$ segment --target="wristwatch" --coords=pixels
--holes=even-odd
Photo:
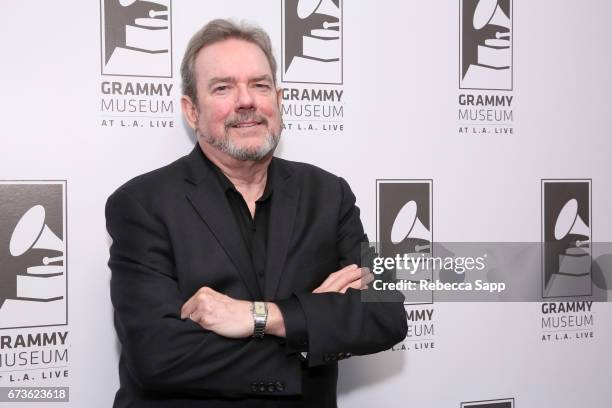
[[[264,335],[268,314],[267,305],[265,302],[252,302],[252,310],[254,322],[254,327],[253,338],[262,339]]]

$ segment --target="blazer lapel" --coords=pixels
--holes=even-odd
[[[273,159],[276,160],[277,170],[279,174],[272,196],[270,219],[266,259],[264,300],[269,301],[274,300],[282,274],[293,229],[298,204],[299,190],[284,161]]]
[[[195,150],[187,157],[189,172],[186,178],[192,183],[196,184],[194,188],[185,195],[201,218],[209,228],[224,250],[238,271],[253,300],[258,300],[263,298],[253,270],[249,254],[244,244],[239,228],[228,204],[223,190],[206,164],[197,144]]]

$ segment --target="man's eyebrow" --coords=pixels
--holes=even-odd
[[[218,83],[223,82],[227,83],[230,82],[230,83],[235,81],[234,80],[232,77],[212,77],[208,82],[208,86],[209,88]]]
[[[215,84],[220,83],[234,83],[235,81],[236,80],[232,77],[229,76],[225,77],[215,77],[211,78],[208,82],[208,87],[210,88],[214,86]],[[253,83],[254,82],[264,81],[273,82],[272,77],[268,74],[264,74],[250,79],[249,82]]]
[[[270,75],[266,74],[260,76],[258,76],[251,79],[250,82],[254,82],[265,81],[272,82],[272,79]]]

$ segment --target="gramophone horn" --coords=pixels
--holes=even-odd
[[[590,233],[590,229],[578,214],[578,203],[576,199],[573,198],[568,200],[561,210],[555,223],[554,233],[555,239],[560,240],[569,234],[575,234],[589,237]]]

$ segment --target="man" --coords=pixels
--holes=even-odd
[[[186,50],[181,69],[183,83],[182,112],[199,139],[192,153],[165,167],[136,178],[119,188],[108,200],[106,211],[108,232],[114,240],[110,250],[111,296],[115,311],[115,325],[122,347],[119,368],[121,386],[115,398],[115,407],[336,407],[337,360],[355,354],[367,354],[385,350],[404,338],[407,328],[403,303],[363,302],[361,296],[372,275],[359,267],[362,242],[366,242],[354,196],[344,180],[313,166],[272,158],[281,133],[281,90],[276,87],[276,66],[268,36],[261,29],[215,19],[194,35]]]

